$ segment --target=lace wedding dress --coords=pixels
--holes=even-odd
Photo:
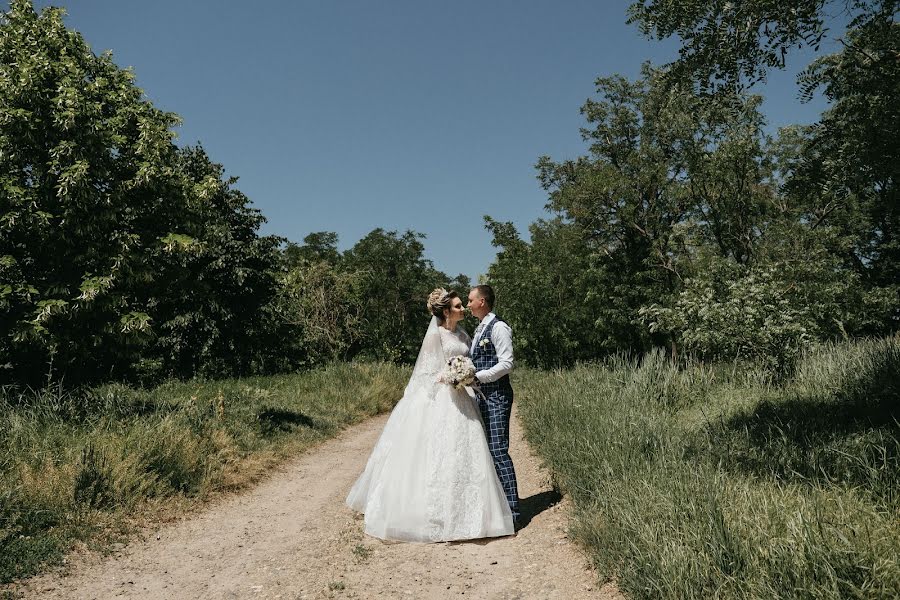
[[[346,501],[351,508],[365,514],[365,532],[381,539],[423,542],[434,542],[511,535],[514,531],[512,516],[492,461],[474,394],[469,389],[459,390],[437,381],[449,357],[468,354],[470,338],[463,330],[451,332],[437,325],[437,320],[433,318],[425,337],[411,378],[401,399],[391,414],[362,474],[351,489]]]

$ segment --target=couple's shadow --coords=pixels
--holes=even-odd
[[[520,498],[520,521],[518,531],[526,528],[531,522],[533,518],[557,504],[562,500],[562,496],[558,490],[552,489],[538,493],[526,498]],[[473,543],[483,545],[500,538],[484,538],[475,540],[463,540],[456,542],[449,542],[453,544]]]
[[[554,506],[562,500],[562,495],[558,490],[554,489],[544,491],[526,498],[520,499],[520,529],[527,527],[534,517]]]

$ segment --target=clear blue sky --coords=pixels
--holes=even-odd
[[[269,219],[263,230],[299,242],[310,231],[337,231],[343,250],[376,227],[424,232],[427,254],[442,271],[478,278],[496,256],[481,216],[514,222],[524,234],[530,222],[545,216],[546,193],[539,187],[533,166],[540,154],[563,160],[582,154],[580,105],[593,94],[595,77],[614,73],[635,76],[644,60],[662,63],[674,57],[675,44],[644,40],[635,27],[624,24],[627,1],[461,1],[283,0],[253,3],[222,0],[41,0],[36,4],[63,6],[68,10],[67,25],[80,31],[96,53],[110,48],[118,65],[134,67],[138,83],[157,106],[178,113],[185,121],[178,131],[180,144],[202,143],[212,158],[240,179],[237,185]],[[788,73],[773,74],[763,92],[771,127],[815,120],[823,103],[800,104],[793,73],[809,61],[809,55],[797,55]]]

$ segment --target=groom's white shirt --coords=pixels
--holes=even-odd
[[[479,371],[475,375],[478,380],[483,383],[493,382],[510,373],[513,368],[513,352],[511,327],[502,321],[494,325],[491,337],[498,359],[498,363],[490,369]],[[491,311],[481,322],[482,329],[478,336],[473,337],[470,353],[474,353],[475,348],[487,327],[497,316]]]

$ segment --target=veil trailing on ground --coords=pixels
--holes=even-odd
[[[426,332],[410,379],[405,390],[405,396],[420,393],[426,394],[428,398],[433,398],[438,388],[438,378],[445,366],[445,362],[437,316],[433,316]]]

